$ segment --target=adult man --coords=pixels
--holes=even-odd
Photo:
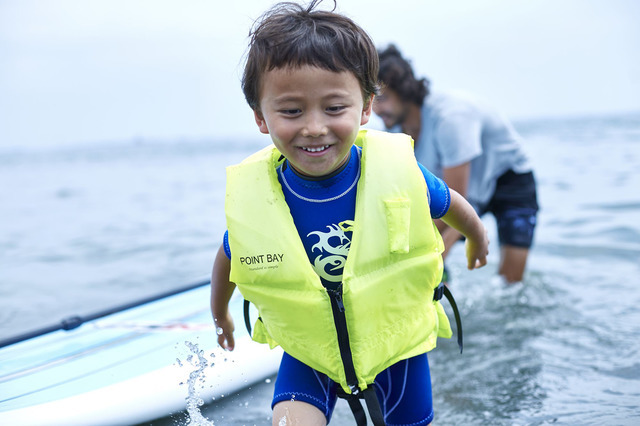
[[[379,78],[383,86],[383,92],[376,99],[373,108],[389,130],[406,133],[412,136],[415,142],[415,151],[418,161],[443,180],[453,189],[466,197],[480,215],[490,211],[496,218],[500,247],[500,259],[499,272],[509,284],[522,280],[530,247],[532,243],[538,207],[536,193],[536,186],[530,163],[522,148],[521,137],[504,117],[478,100],[464,93],[430,93],[428,80],[415,78],[411,65],[393,44],[379,52],[380,60]],[[446,246],[445,255],[453,244],[460,238],[460,234],[439,221],[438,225]]]

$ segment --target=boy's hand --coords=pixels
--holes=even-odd
[[[452,227],[465,236],[466,240],[465,246],[467,261],[467,266],[469,270],[485,266],[487,262],[488,248],[489,242],[486,228],[481,220],[473,208],[466,199],[450,187],[451,204],[448,211],[441,219],[448,225]]]
[[[217,340],[219,344],[223,349],[231,351],[234,349],[234,338],[233,333],[235,329],[233,320],[229,312],[227,314],[218,316],[214,318],[216,328],[216,332],[218,336]]]
[[[483,225],[483,231],[482,236],[479,240],[467,238],[465,244],[467,262],[467,266],[469,270],[482,267],[487,264],[488,247],[489,241],[486,228]]]

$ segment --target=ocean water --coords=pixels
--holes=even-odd
[[[507,287],[496,276],[498,253],[493,218],[484,218],[493,242],[489,266],[473,272],[465,271],[462,246],[454,248],[448,262],[453,277],[452,288],[463,317],[465,348],[461,356],[454,341],[442,340],[430,356],[436,425],[534,425],[551,424],[640,425],[640,113],[620,115],[516,122],[534,164],[541,208],[535,242],[524,283]],[[252,141],[129,142],[54,148],[0,149],[0,338],[49,325],[71,314],[86,314],[207,277],[224,229],[224,168],[266,144],[265,138]],[[210,425],[271,425],[270,406],[273,377],[238,393],[209,403],[199,409]],[[151,425],[203,424],[185,412],[149,423]],[[346,402],[339,400],[332,425],[354,424]]]

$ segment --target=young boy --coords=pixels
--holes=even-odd
[[[430,377],[426,353],[435,347],[437,336],[451,337],[451,330],[442,306],[433,296],[442,275],[442,242],[431,219],[440,218],[465,235],[469,269],[486,265],[488,242],[484,226],[468,202],[416,162],[410,136],[359,130],[370,118],[374,96],[377,92],[378,58],[374,45],[366,33],[350,19],[333,12],[315,10],[315,0],[307,8],[284,2],[267,11],[253,28],[242,85],[247,100],[253,111],[260,132],[270,135],[274,144],[227,170],[226,214],[228,230],[213,266],[211,307],[221,346],[232,351],[234,325],[227,306],[236,284],[244,297],[256,306],[261,316],[255,325],[253,340],[281,346],[285,351],[276,381],[273,404],[273,425],[326,425],[330,420],[338,393],[347,397],[353,408],[360,405],[353,396],[364,396],[374,424],[428,425],[433,419]]]

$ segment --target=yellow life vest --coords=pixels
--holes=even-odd
[[[452,337],[451,327],[441,304],[432,297],[442,275],[442,240],[430,216],[426,185],[413,153],[411,137],[362,129],[355,143],[362,146],[361,175],[357,187],[355,216],[352,226],[352,241],[343,272],[341,303],[348,333],[348,342],[359,388],[364,390],[381,371],[401,360],[427,352],[435,347],[437,336]],[[257,307],[261,320],[256,322],[253,339],[273,347],[280,345],[287,353],[339,383],[347,393],[351,393],[345,371],[330,295],[313,269],[298,234],[278,180],[276,168],[283,160],[276,147],[270,146],[252,155],[239,164],[227,168],[226,217],[232,256],[230,280],[235,283],[243,296]]]

